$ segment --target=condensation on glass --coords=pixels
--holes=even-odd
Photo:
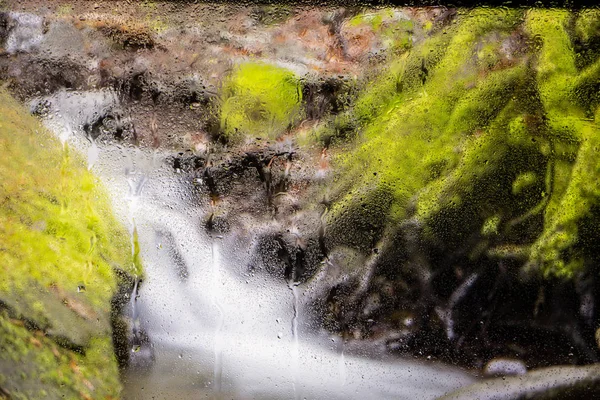
[[[352,399],[593,398],[598,395],[600,327],[598,265],[600,254],[600,11],[596,8],[452,7],[378,7],[371,4],[235,2],[0,0],[0,399],[191,399]]]

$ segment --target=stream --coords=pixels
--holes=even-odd
[[[439,364],[388,356],[367,346],[347,350],[339,338],[313,328],[309,316],[303,315],[306,287],[247,269],[252,252],[253,232],[232,231],[223,236],[207,234],[205,223],[211,212],[211,202],[190,195],[192,185],[203,185],[202,181],[175,170],[166,160],[172,154],[162,150],[147,150],[112,142],[98,143],[85,137],[82,126],[119,102],[111,91],[81,92],[61,91],[49,97],[33,100],[32,109],[45,106],[45,124],[61,138],[87,155],[89,166],[109,191],[116,214],[130,230],[133,242],[137,238],[145,270],[145,276],[130,307],[136,328],[145,330],[151,344],[132,347],[130,366],[124,377],[124,399],[190,399],[195,398],[278,399],[432,399],[475,381],[472,375],[457,368]]]

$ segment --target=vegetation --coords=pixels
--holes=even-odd
[[[226,138],[232,141],[240,140],[244,137],[275,138],[295,123],[301,115],[302,92],[300,83],[293,73],[285,69],[267,64],[251,62],[238,65],[227,79],[222,84],[221,128]]]
[[[423,223],[426,241],[443,245],[451,252],[469,243],[473,257],[517,254],[499,251],[510,247],[528,260],[522,264],[524,271],[537,271],[547,276],[570,278],[583,267],[586,254],[577,232],[598,206],[600,192],[597,185],[599,172],[597,116],[600,63],[597,58],[578,67],[575,40],[588,41],[597,33],[598,15],[584,10],[578,18],[565,10],[504,10],[476,9],[459,13],[455,23],[426,38],[419,46],[393,61],[387,74],[375,79],[356,100],[353,110],[338,117],[329,127],[329,133],[318,132],[318,138],[336,135],[336,129],[349,121],[357,134],[353,150],[339,152],[336,161],[342,171],[331,194],[335,200],[329,220],[332,236],[345,226],[357,222],[371,226],[370,246],[395,231],[402,221],[413,218]],[[365,221],[361,209],[380,210],[369,214],[370,221]],[[476,239],[469,232],[486,232]],[[576,18],[575,29],[570,23]]]
[[[411,33],[414,28],[414,22],[403,15],[397,9],[389,8],[383,8],[372,12],[360,13],[351,18],[348,22],[349,26],[354,27],[361,27],[365,26],[370,28],[374,34],[382,40],[385,46],[391,54],[401,53],[412,47]]]
[[[4,156],[0,160],[0,274],[0,386],[14,398],[113,398],[118,396],[120,389],[117,366],[112,347],[110,317],[112,299],[119,283],[114,271],[117,267],[132,275],[141,275],[140,261],[134,259],[128,234],[112,216],[109,200],[81,159],[42,128],[40,124],[5,93],[0,93],[0,150]]]
[[[325,189],[328,208],[324,243],[330,257],[348,246],[367,258],[362,271],[354,273],[330,291],[324,322],[329,328],[361,338],[376,337],[383,332],[396,332],[399,337],[389,342],[399,350],[479,367],[494,357],[511,356],[524,360],[529,367],[560,363],[596,363],[600,355],[595,338],[600,313],[585,306],[584,295],[597,300],[600,202],[599,110],[600,60],[600,14],[595,10],[570,11],[557,9],[476,9],[459,11],[451,23],[432,29],[428,35],[407,52],[390,61],[388,71],[364,85],[352,108],[315,130],[314,140],[328,147],[337,171],[336,182]],[[407,314],[411,320],[410,327],[404,323]],[[536,338],[545,338],[543,347]]]
[[[398,348],[413,348],[438,355],[471,345],[473,366],[497,356],[527,357],[527,348],[552,353],[561,362],[595,362],[600,356],[594,341],[600,313],[590,300],[600,297],[598,274],[600,218],[600,11],[588,10],[481,8],[448,13],[446,22],[425,22],[422,27],[389,9],[357,14],[345,21],[347,28],[363,28],[384,41],[389,50],[381,72],[367,78],[355,98],[314,130],[312,139],[331,154],[336,178],[323,197],[325,228],[318,233],[319,256],[328,252],[326,266],[339,266],[344,275],[324,300],[331,307],[318,310],[337,329],[358,338],[393,332]],[[0,202],[0,392],[15,397],[113,398],[119,395],[118,369],[112,339],[111,303],[119,283],[115,270],[140,276],[139,248],[111,215],[108,198],[77,156],[61,145],[4,93],[0,95]],[[219,95],[219,125],[223,140],[234,145],[255,139],[276,139],[292,131],[304,116],[302,82],[291,70],[252,60],[237,64],[223,80]],[[157,4],[143,1],[146,22],[91,14],[73,20],[77,27],[98,29],[121,49],[160,49],[154,39],[167,27],[161,18],[152,20]],[[293,13],[289,7],[257,7],[253,15],[265,25],[275,25]],[[57,14],[67,19],[73,8],[62,7]],[[254,161],[251,168],[271,167],[270,162]],[[536,340],[541,337],[549,344],[542,347]]]

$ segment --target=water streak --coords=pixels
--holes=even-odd
[[[340,343],[341,348],[339,360],[338,365],[338,371],[340,379],[340,388],[342,388],[346,385],[347,375],[346,365],[345,350],[345,344],[344,339],[341,339],[341,345]]]
[[[300,399],[300,394],[298,378],[299,376],[299,349],[298,328],[299,306],[299,302],[298,283],[290,283],[289,287],[293,295],[293,316],[291,326],[293,344],[291,354],[292,360],[294,399],[296,400]]]
[[[212,304],[218,311],[218,318],[214,332],[214,361],[213,382],[213,386],[215,393],[220,393],[222,389],[222,373],[223,369],[222,354],[223,340],[222,331],[224,323],[224,311],[219,301],[220,297],[220,251],[217,237],[213,237],[211,251],[213,280],[212,285]]]
[[[141,343],[139,342],[140,332],[139,322],[137,309],[137,305],[138,287],[139,281],[138,277],[134,277],[134,285],[130,294],[130,308],[132,328],[131,327],[132,338],[134,342],[130,352],[134,353],[140,350]]]

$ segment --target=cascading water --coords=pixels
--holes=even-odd
[[[36,102],[33,109],[43,103],[47,109],[46,123],[50,128],[84,152],[90,150],[90,166],[109,190],[116,214],[135,230],[146,275],[140,287],[132,292],[132,311],[151,341],[152,351],[146,352],[132,347],[130,370],[125,374],[125,399],[153,399],[220,398],[253,399],[317,398],[338,399],[420,399],[433,398],[471,382],[473,378],[461,371],[445,366],[382,356],[371,358],[366,348],[359,354],[350,354],[342,339],[332,338],[313,329],[302,313],[304,288],[297,280],[293,270],[282,280],[247,270],[253,232],[234,231],[221,236],[207,230],[205,221],[214,209],[208,199],[198,199],[189,194],[194,178],[173,170],[167,163],[168,153],[158,150],[148,151],[116,144],[85,140],[81,129],[90,119],[117,104],[116,96],[109,91],[82,93],[59,93]]]
[[[218,238],[211,238],[211,250],[213,283],[212,292],[212,301],[214,306],[218,311],[218,319],[215,327],[214,336],[214,374],[213,378],[214,382],[214,388],[217,393],[221,392],[222,386],[222,344],[221,337],[224,321],[224,313],[219,301],[221,294],[219,290],[220,282],[220,250],[217,242]]]

